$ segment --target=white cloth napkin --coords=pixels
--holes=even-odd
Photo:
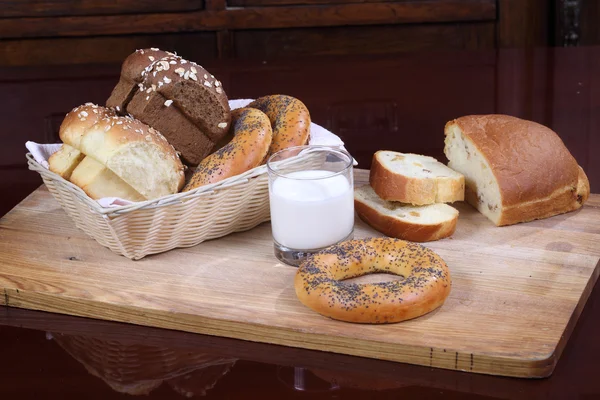
[[[331,132],[317,124],[311,123],[311,130],[310,145],[321,145],[335,147],[340,147],[345,150],[343,141],[337,136]],[[52,154],[59,150],[62,144],[41,144],[31,141],[27,141],[25,145],[36,161],[47,169],[49,168],[48,159]],[[119,198],[109,197],[96,200],[100,206],[106,208],[133,204],[134,202]],[[253,99],[238,99],[229,101],[231,110],[243,107],[253,101]],[[354,159],[354,165],[358,164]]]

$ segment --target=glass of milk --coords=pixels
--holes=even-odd
[[[318,146],[298,146],[282,150],[272,155],[267,162],[271,221],[276,258],[287,264],[297,266],[309,255],[330,246],[352,238],[354,223],[354,210],[352,157],[344,150],[338,147]]]

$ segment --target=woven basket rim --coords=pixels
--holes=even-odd
[[[140,209],[147,209],[165,207],[175,203],[180,203],[184,201],[208,195],[216,191],[248,182],[250,179],[267,173],[267,169],[266,165],[262,165],[238,175],[223,180],[216,183],[207,185],[185,192],[180,192],[173,194],[163,196],[155,199],[136,202],[129,205],[116,206],[112,207],[103,207],[96,201],[91,198],[79,187],[46,168],[37,161],[29,151],[25,154],[28,161],[29,169],[42,175],[60,182],[63,187],[73,194],[74,194],[95,212],[109,217],[116,216],[134,211]]]
[[[61,186],[84,202],[92,211],[105,217],[112,218],[138,210],[144,209],[145,210],[166,207],[173,204],[179,204],[186,201],[212,194],[219,190],[228,188],[242,184],[248,183],[251,179],[268,173],[268,167],[266,163],[256,167],[241,174],[230,177],[218,182],[202,186],[188,191],[162,196],[155,199],[136,202],[131,204],[111,207],[103,207],[95,200],[89,197],[81,188],[46,168],[37,161],[30,152],[26,152],[26,156],[30,170],[37,172],[44,178],[51,179],[60,183]],[[303,161],[299,154],[306,155],[312,153],[310,148],[297,155],[274,163],[279,164],[292,164]],[[319,148],[328,146],[316,145],[311,147]]]

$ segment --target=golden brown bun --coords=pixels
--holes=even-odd
[[[262,112],[256,109],[248,108],[235,109],[232,114],[234,137],[229,143],[203,160],[198,166],[195,172],[182,191],[188,191],[208,184],[215,183],[230,177],[243,173],[260,165],[267,153],[272,140],[272,130],[268,117]]]
[[[61,126],[60,136],[64,143],[75,148],[111,171],[146,199],[152,199],[166,195],[177,193],[184,183],[184,169],[174,149],[159,132],[135,119],[128,117],[105,116],[90,126],[89,112],[83,115],[80,108],[76,108],[66,117]],[[97,106],[98,114],[110,115],[110,110]]]
[[[297,296],[304,305],[325,316],[333,319],[358,323],[394,323],[418,317],[430,312],[443,304],[451,289],[450,271],[442,258],[431,250],[418,244],[391,238],[374,238],[370,239],[348,241],[330,247],[310,257],[300,265],[296,274],[294,285]],[[361,284],[345,285],[339,281],[374,272],[383,272],[402,275],[405,279],[382,284]]]
[[[445,153],[450,161],[449,166],[465,175],[466,185],[466,200],[498,226],[507,225],[544,218],[575,210],[581,207],[589,195],[589,183],[585,174],[557,134],[550,129],[540,124],[505,115],[475,115],[462,117],[447,123],[445,129],[446,140]]]
[[[308,143],[310,136],[310,127],[311,121],[310,114],[306,106],[299,100],[293,97],[285,95],[271,95],[258,98],[246,107],[255,108],[266,114],[270,120],[273,132],[273,140],[268,153],[267,157],[279,151],[289,147],[304,145]]]

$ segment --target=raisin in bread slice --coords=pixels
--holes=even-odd
[[[464,179],[463,175],[449,168],[432,157],[413,154],[407,154],[391,151],[379,151],[374,154],[370,174],[370,184],[376,193],[383,199],[389,201],[397,201],[408,204],[423,205],[437,203],[448,203],[464,200]]]
[[[382,200],[368,184],[355,189],[354,195],[355,203],[355,209],[360,219],[378,231],[388,236],[415,242],[424,242],[437,240],[451,236],[455,231],[459,213],[456,209],[446,204],[440,203],[422,206],[417,206]]]
[[[577,163],[557,134],[550,129],[537,123],[505,115],[473,115],[462,117],[447,123],[445,127],[445,151],[450,167],[464,174],[466,182],[466,200],[489,219],[497,226],[509,225],[548,217],[575,210],[581,207],[588,197],[590,192],[589,182],[583,170]]]

